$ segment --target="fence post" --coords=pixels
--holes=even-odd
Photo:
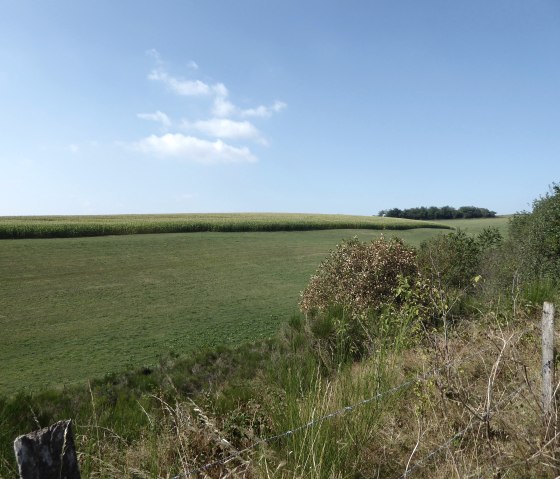
[[[80,479],[80,475],[71,426],[71,420],[57,422],[52,426],[18,437],[14,442],[14,449],[21,479]]]
[[[543,306],[542,325],[542,401],[545,424],[549,424],[553,411],[554,402],[553,397],[554,369],[554,316],[555,312],[553,303],[545,302]]]

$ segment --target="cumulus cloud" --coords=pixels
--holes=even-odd
[[[208,136],[217,138],[236,139],[259,139],[261,135],[257,128],[251,123],[247,121],[236,121],[224,118],[214,118],[207,120],[199,120],[195,122],[190,122],[184,121],[182,125],[183,129],[194,129]]]
[[[194,96],[209,95],[214,90],[209,85],[199,80],[188,80],[177,78],[170,76],[167,72],[160,68],[151,71],[147,78],[153,81],[159,81],[163,83],[174,92],[182,96]]]
[[[286,103],[279,101],[275,101],[271,106],[267,106],[261,105],[255,108],[247,109],[240,111],[240,117],[259,117],[263,118],[266,117],[270,117],[274,113],[278,112],[286,108]]]
[[[182,78],[171,75],[157,50],[151,49],[145,53],[154,60],[154,67],[149,73],[147,79],[160,83],[175,94],[186,97],[201,97],[202,101],[197,101],[197,108],[207,102],[210,119],[194,118],[177,123],[173,121],[164,113],[159,110],[153,113],[138,113],[138,118],[159,123],[169,133],[149,136],[138,141],[131,146],[136,150],[146,154],[208,164],[258,161],[249,148],[238,144],[249,140],[267,146],[267,141],[253,123],[256,119],[269,117],[287,107],[285,103],[277,101],[270,105],[262,105],[245,109],[239,107],[230,100],[230,92],[224,83],[203,81],[196,78],[199,67],[192,59],[186,65],[192,78]],[[233,145],[225,141],[234,141]],[[173,130],[184,131],[179,133]]]
[[[220,96],[215,98],[212,110],[213,114],[218,117],[229,117],[235,114],[237,110],[234,104],[225,98]]]
[[[256,162],[256,158],[247,147],[236,147],[226,143],[221,140],[211,141],[201,139],[191,136],[187,136],[179,133],[173,134],[169,133],[161,136],[152,135],[137,142],[133,145],[134,149],[146,154],[152,154],[164,158],[170,157],[189,162],[193,162],[207,164],[230,163],[245,163]]]
[[[163,127],[168,128],[170,127],[172,123],[168,116],[164,113],[158,110],[154,113],[141,113],[137,114],[137,117],[144,120],[159,122]]]
[[[218,98],[225,98],[229,95],[229,91],[228,90],[223,83],[218,83],[214,85],[213,85],[212,89],[215,94],[216,94]]]
[[[271,106],[259,105],[258,107],[246,109],[241,109],[236,106],[224,96],[218,96],[214,99],[212,113],[217,117],[226,117],[237,116],[243,118],[247,118],[251,117],[256,118],[267,118],[280,111],[286,108],[286,103],[279,101],[274,102]]]

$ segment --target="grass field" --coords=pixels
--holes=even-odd
[[[133,235],[81,238],[5,241],[0,242],[0,357],[1,364],[0,393],[11,394],[20,389],[38,389],[44,386],[76,383],[111,372],[157,362],[157,358],[170,352],[185,354],[219,344],[233,344],[274,334],[282,323],[297,309],[298,295],[322,259],[341,239],[357,235],[364,241],[377,236],[382,232],[367,230],[325,230],[259,233],[210,233]],[[415,245],[446,230],[416,229],[395,233]],[[484,225],[494,225],[496,220],[485,220]]]
[[[230,213],[226,214],[196,214],[150,215],[84,216],[46,216],[24,217],[0,217],[0,239],[81,237],[96,236],[161,233],[200,232],[299,231],[333,229],[369,229],[378,230],[387,229],[396,230],[416,228],[439,228],[443,226],[432,223],[412,220],[366,216],[305,214],[259,213]]]
[[[440,224],[444,226],[449,226],[455,228],[459,228],[471,234],[478,234],[485,228],[489,227],[489,226],[497,228],[504,237],[507,236],[508,230],[508,226],[511,216],[500,216],[495,218],[467,219],[445,220],[434,221],[434,223]]]

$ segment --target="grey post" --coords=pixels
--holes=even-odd
[[[542,388],[542,398],[545,424],[550,421],[554,406],[553,397],[554,369],[554,316],[555,312],[553,303],[545,302],[543,306],[542,325],[542,379],[543,383]]]
[[[80,479],[80,475],[71,426],[71,420],[57,422],[52,426],[18,437],[14,442],[14,449],[21,479]]]

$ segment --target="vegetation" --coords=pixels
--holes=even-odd
[[[276,336],[232,347],[217,347],[185,357],[167,357],[156,367],[148,367],[56,391],[26,393],[0,400],[0,476],[14,476],[11,442],[16,435],[65,417],[75,418],[83,477],[170,477],[206,466],[198,475],[205,477],[356,479],[370,477],[466,477],[553,478],[560,473],[559,451],[552,424],[543,420],[539,394],[540,369],[538,325],[542,300],[559,303],[560,290],[547,269],[537,270],[525,267],[539,261],[533,254],[543,254],[551,268],[558,259],[552,238],[544,237],[545,251],[533,248],[530,243],[518,243],[513,255],[511,237],[505,239],[497,229],[483,228],[475,236],[459,231],[427,237],[417,251],[396,240],[364,238],[342,242],[320,266],[302,295],[327,286],[338,299],[312,294],[301,305],[306,314],[293,314]],[[527,232],[539,218],[538,207],[522,217]],[[360,289],[376,297],[370,302],[361,300]],[[385,275],[389,279],[387,289],[375,287]]]
[[[520,265],[520,272],[526,279],[535,280],[546,278],[554,280],[560,276],[560,184],[553,184],[547,194],[533,201],[533,209],[531,213],[523,212],[514,216],[511,223],[512,243],[515,247],[515,253],[524,255],[524,260]]]
[[[316,274],[312,276],[308,285],[301,295],[300,306],[303,312],[308,313],[324,312],[335,306],[341,307],[348,314],[363,314],[373,310],[379,310],[394,300],[397,287],[402,279],[414,277],[417,272],[415,251],[403,244],[402,240],[395,238],[388,241],[381,237],[368,243],[362,243],[356,237],[351,240],[343,241],[318,268]]]
[[[299,294],[319,263],[342,238],[358,234],[363,242],[377,238],[381,232],[374,230],[323,230],[302,232],[169,234],[6,241],[0,242],[0,271],[9,272],[0,276],[0,329],[11,333],[0,337],[2,372],[0,379],[0,393],[13,394],[23,388],[36,390],[48,385],[62,386],[141,365],[151,366],[158,363],[158,358],[169,353],[190,354],[201,349],[227,344],[233,345],[274,335],[296,310]],[[446,230],[430,229],[412,229],[398,232],[408,243],[417,244]]]
[[[197,214],[151,215],[87,216],[0,217],[0,239],[43,238],[54,238],[163,233],[214,232],[299,231],[334,229],[342,229],[403,230],[417,228],[445,228],[446,226],[431,224],[420,224],[408,220],[346,215],[249,213],[232,214]]]
[[[463,206],[457,209],[450,206],[439,207],[431,206],[429,207],[418,207],[401,210],[397,208],[382,210],[377,214],[381,217],[404,218],[418,220],[434,220],[457,219],[486,218],[495,218],[496,212],[483,208],[471,206]]]

